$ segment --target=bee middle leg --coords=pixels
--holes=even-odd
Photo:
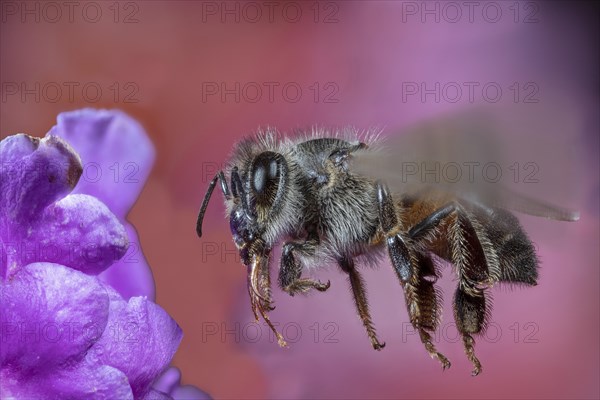
[[[281,264],[278,279],[278,283],[282,290],[293,296],[297,293],[306,293],[311,289],[315,289],[319,291],[326,291],[330,286],[330,280],[325,283],[301,277],[303,266],[296,258],[294,253],[309,255],[314,254],[319,242],[318,237],[313,234],[304,242],[289,242],[284,244],[282,251]]]
[[[360,317],[367,331],[367,333],[374,349],[379,351],[385,347],[385,343],[380,342],[376,336],[375,329],[372,322],[368,306],[363,280],[356,268],[353,260],[349,258],[343,258],[338,261],[339,266],[344,272],[348,274],[356,306]]]
[[[439,323],[440,307],[440,296],[434,285],[437,276],[433,262],[429,255],[411,250],[411,239],[402,235],[393,199],[385,185],[379,182],[377,188],[380,219],[381,226],[386,239],[389,255],[396,273],[404,290],[407,307],[411,323],[418,332],[421,340],[430,356],[439,360],[444,370],[450,367],[451,363],[442,353],[438,352],[432,341],[430,332],[435,331]]]

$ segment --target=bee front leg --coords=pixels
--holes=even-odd
[[[440,296],[434,285],[435,278],[437,278],[433,262],[428,255],[410,250],[412,246],[412,239],[402,235],[393,199],[384,183],[377,182],[377,188],[380,223],[385,236],[391,262],[403,288],[411,323],[418,332],[421,340],[430,356],[437,359],[442,363],[443,369],[449,368],[452,364],[442,353],[438,352],[428,331],[435,331],[439,322],[440,306]],[[434,277],[433,281],[426,279]]]
[[[302,264],[295,258],[294,253],[309,255],[314,254],[316,247],[319,243],[318,238],[314,235],[309,235],[309,239],[304,242],[289,242],[284,244],[282,251],[281,265],[279,270],[278,283],[282,290],[292,296],[298,293],[306,293],[311,289],[315,289],[319,291],[326,291],[330,286],[330,280],[325,283],[305,278],[301,278],[302,268]]]

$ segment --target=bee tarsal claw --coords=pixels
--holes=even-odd
[[[329,281],[328,279],[327,283],[323,284],[322,282],[318,281],[318,285],[315,286],[316,289],[323,292],[329,289],[331,285],[330,279]]]
[[[373,348],[378,351],[381,351],[384,347],[385,349],[386,343],[384,342],[380,343],[378,342],[374,343],[373,344]]]
[[[287,343],[284,339],[282,335],[279,333],[277,333],[277,335],[278,345],[282,348],[287,348],[289,347]]]
[[[442,370],[444,371],[450,368],[451,367],[451,363],[447,358],[440,354],[441,358],[440,357],[440,361],[442,365]]]

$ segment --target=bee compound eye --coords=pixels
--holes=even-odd
[[[278,170],[278,165],[277,160],[274,159],[270,162],[269,167],[269,179],[273,179],[276,178]]]
[[[264,219],[266,215],[274,215],[280,210],[286,191],[288,169],[286,161],[283,155],[270,151],[265,151],[254,158],[246,181],[250,192],[248,198],[249,208],[255,218],[259,215],[261,215],[260,219]]]
[[[268,191],[273,189],[276,184],[279,171],[278,155],[273,152],[263,152],[254,160],[251,177],[252,187],[256,194],[261,195]]]
[[[258,193],[262,193],[264,189],[266,182],[266,169],[264,165],[257,165],[254,170],[253,175],[253,186],[254,190]]]

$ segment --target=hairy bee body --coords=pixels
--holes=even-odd
[[[307,235],[306,227],[317,230],[320,239],[319,248],[312,252],[303,253],[307,267],[317,267],[344,256],[353,257],[367,254],[372,250],[370,244],[376,235],[379,223],[377,209],[377,199],[375,182],[355,174],[348,170],[343,159],[338,166],[330,158],[331,154],[361,144],[357,139],[350,139],[352,132],[343,133],[341,138],[317,137],[325,133],[316,131],[315,136],[293,140],[278,140],[276,132],[266,132],[263,136],[251,137],[239,143],[234,150],[226,171],[229,175],[236,165],[240,171],[250,171],[252,162],[257,153],[267,151],[282,154],[287,164],[288,172],[288,181],[283,191],[283,199],[279,208],[271,215],[261,211],[261,204],[257,204],[259,217],[257,222],[265,226],[264,237],[268,245],[272,246],[284,240],[298,240]],[[235,199],[225,200],[228,216],[236,203]],[[245,172],[240,174],[242,181],[247,180]],[[269,203],[263,208],[271,208]]]
[[[436,350],[429,334],[439,325],[441,309],[440,293],[434,285],[439,275],[436,265],[436,256],[452,263],[458,279],[454,300],[454,317],[468,357],[474,365],[473,374],[477,375],[482,367],[474,352],[473,335],[484,330],[490,313],[489,288],[499,281],[531,285],[536,285],[538,262],[532,244],[514,216],[506,210],[462,199],[454,194],[428,187],[416,193],[390,193],[386,184],[354,172],[351,167],[352,156],[377,148],[374,135],[366,135],[360,140],[353,130],[332,135],[321,130],[295,139],[280,137],[274,130],[260,133],[237,144],[225,171],[217,174],[211,183],[198,217],[197,230],[201,236],[201,223],[208,201],[218,180],[221,184],[233,238],[248,269],[248,287],[252,308],[256,318],[261,315],[277,335],[281,346],[286,343],[269,321],[267,314],[271,307],[269,263],[272,247],[283,244],[277,284],[290,295],[314,290],[326,291],[330,284],[301,277],[304,269],[334,263],[348,276],[358,313],[376,351],[386,346],[378,340],[370,315],[363,282],[356,264],[374,263],[387,253],[404,292],[410,319],[427,351],[446,368],[450,366],[448,359]]]

